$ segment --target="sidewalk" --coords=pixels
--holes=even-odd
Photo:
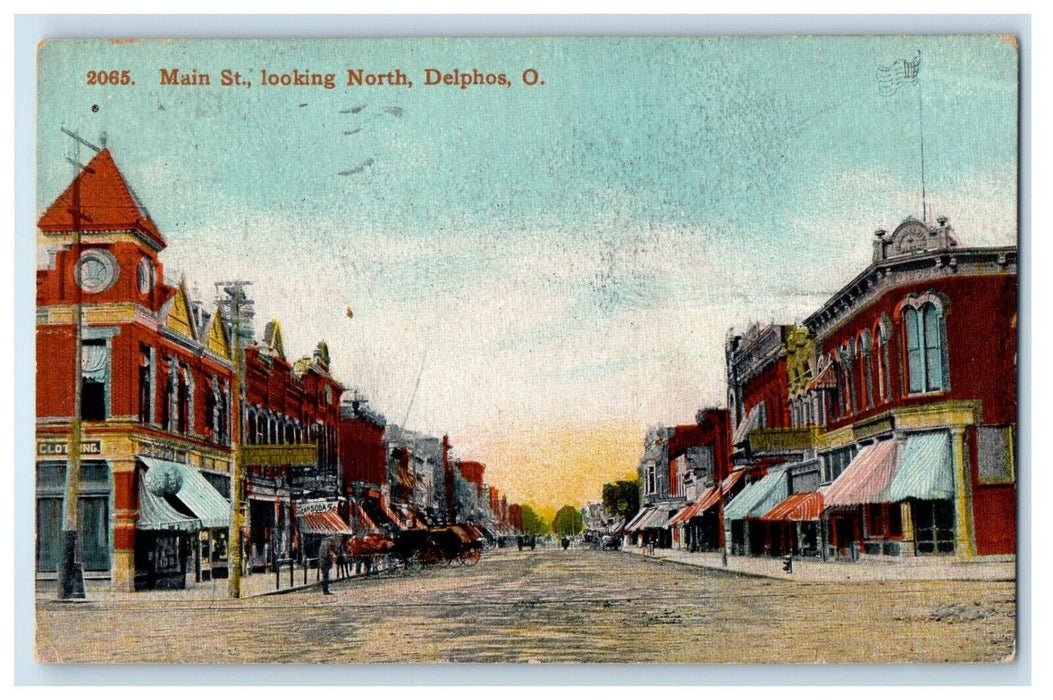
[[[193,584],[183,590],[146,590],[127,592],[111,590],[108,579],[95,581],[88,578],[85,582],[86,590],[86,602],[157,601],[209,601],[230,600],[229,579],[219,579]],[[242,599],[317,588],[320,595],[321,583],[317,569],[309,569],[304,583],[304,569],[296,567],[291,587],[288,569],[282,569],[280,579],[280,587],[276,587],[275,573],[255,573],[242,577]],[[67,604],[57,602],[57,581],[36,581],[35,599],[38,604],[53,602],[57,604]],[[331,583],[365,576],[365,574],[352,574],[352,577],[332,578]],[[370,577],[383,576],[384,571],[371,573]]]
[[[824,582],[910,580],[1012,581],[1016,579],[1014,556],[978,557],[967,559],[940,557],[908,557],[881,559],[865,558],[855,562],[829,561],[794,559],[792,573],[783,572],[783,559],[773,557],[729,556],[726,569],[723,565],[721,552],[692,553],[684,550],[666,549],[655,549],[653,558],[644,547],[625,546],[621,551],[632,555],[743,575],[812,582]]]

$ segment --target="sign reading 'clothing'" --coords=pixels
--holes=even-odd
[[[37,449],[38,455],[68,455],[69,451],[69,445],[67,441],[50,441],[38,443]],[[85,441],[81,443],[81,455],[97,455],[102,453],[101,445],[101,441]]]

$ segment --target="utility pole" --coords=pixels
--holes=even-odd
[[[232,410],[232,456],[231,515],[229,541],[229,587],[231,598],[242,598],[242,564],[244,556],[242,535],[244,528],[244,470],[242,450],[243,436],[243,409],[245,398],[244,364],[242,356],[241,339],[241,304],[245,286],[250,282],[236,281],[227,283],[217,283],[217,288],[223,290],[231,296],[231,302],[234,378],[232,394],[237,397],[237,404]]]
[[[97,152],[101,149],[62,127],[62,132],[75,141],[75,157],[66,159],[79,170],[73,181],[71,214],[73,227],[73,244],[70,252],[74,266],[74,281],[73,328],[74,342],[73,360],[74,368],[74,393],[65,482],[63,541],[63,551],[59,573],[59,600],[85,599],[83,571],[77,555],[78,545],[78,513],[80,482],[82,439],[82,385],[83,381],[82,362],[82,313],[83,293],[81,283],[80,257],[82,244],[81,230],[85,217],[81,209],[80,192],[80,175],[84,172],[90,172],[86,166],[80,163],[80,145],[85,144]]]

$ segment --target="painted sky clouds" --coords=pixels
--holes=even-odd
[[[140,42],[100,45],[81,53],[75,44],[52,42],[42,49],[38,118],[39,211],[52,202],[73,177],[61,125],[95,139],[104,131],[115,159],[167,238],[166,265],[211,297],[213,280],[251,278],[260,322],[280,318],[290,355],[308,354],[320,338],[330,341],[336,375],[363,390],[390,420],[419,430],[450,433],[461,456],[488,461],[487,443],[502,435],[494,481],[521,499],[543,492],[535,479],[570,473],[582,457],[536,461],[530,445],[545,437],[573,442],[575,434],[618,424],[626,442],[639,441],[646,425],[689,422],[699,407],[724,404],[723,341],[728,328],[757,320],[789,322],[805,317],[870,261],[872,231],[921,214],[917,95],[923,95],[927,198],[933,214],[948,216],[966,245],[1005,245],[1016,241],[1017,55],[1013,43],[999,37],[898,37],[894,38],[583,39],[243,42]],[[336,72],[337,88],[185,88],[158,86],[158,70],[170,66],[212,74],[231,67],[258,82],[260,69]],[[506,72],[511,88],[423,87],[424,69]],[[876,69],[922,52],[920,82],[886,98],[877,91]],[[405,71],[415,83],[414,89],[345,87],[348,67]],[[137,85],[103,90],[83,85],[85,70],[128,66]],[[610,457],[593,459],[598,484],[634,469],[623,442]],[[524,87],[519,74],[535,67],[545,86]]]

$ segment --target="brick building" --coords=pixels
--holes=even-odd
[[[108,578],[114,588],[175,587],[226,573],[233,415],[237,408],[230,340],[221,319],[190,298],[185,282],[166,283],[159,255],[167,244],[141,202],[134,195],[107,149],[100,150],[39,220],[37,285],[36,564],[38,575],[49,578],[57,572],[64,504],[64,482],[73,411],[76,362],[80,362],[83,432],[79,509],[81,560],[87,577]],[[76,308],[81,308],[81,357],[75,358]]]

